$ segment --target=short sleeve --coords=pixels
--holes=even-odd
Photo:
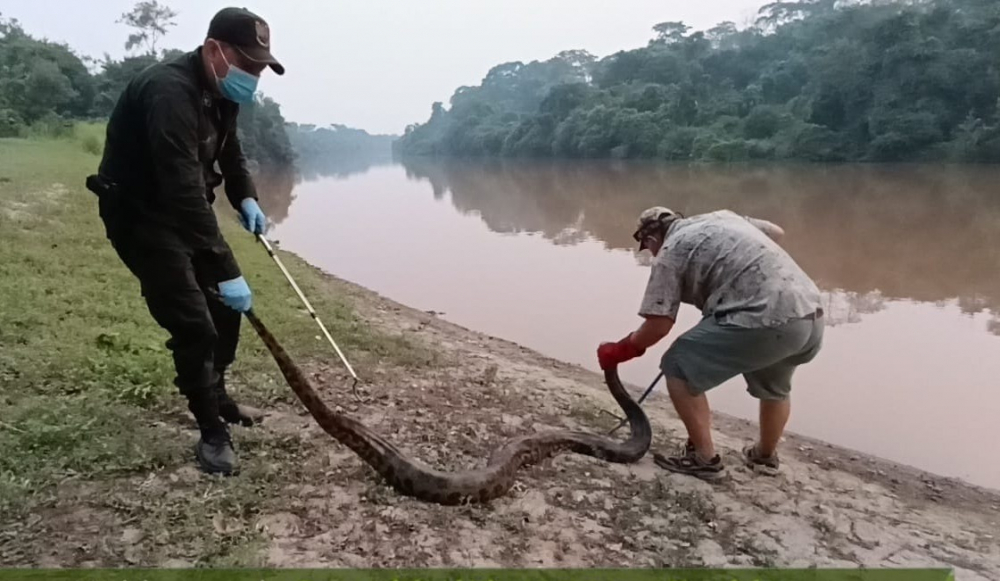
[[[639,316],[666,316],[676,320],[681,300],[682,288],[682,266],[678,261],[664,257],[668,260],[657,260],[653,263],[639,312]]]
[[[768,221],[748,216],[743,216],[747,221],[773,239],[778,234],[774,224]]]

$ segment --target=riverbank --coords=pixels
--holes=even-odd
[[[738,465],[738,451],[754,426],[720,415],[715,433],[730,469],[727,481],[713,485],[656,469],[651,454],[633,466],[609,465],[583,456],[564,455],[522,472],[514,492],[486,506],[443,508],[397,495],[349,450],[326,435],[302,409],[247,324],[233,378],[236,396],[269,412],[262,426],[233,431],[243,468],[240,475],[223,480],[196,472],[190,450],[197,433],[173,387],[165,337],[148,316],[134,283],[105,242],[92,195],[81,185],[98,161],[77,141],[0,141],[0,373],[5,410],[0,428],[0,566],[202,566],[243,565],[351,567],[456,566],[554,567],[747,566],[946,566],[958,569],[958,580],[1000,578],[1000,494],[792,436],[782,445],[783,472],[775,477],[753,474]],[[312,268],[288,253],[283,259],[363,379],[366,404],[351,399],[348,375],[270,259],[232,219],[232,210],[219,205],[225,231],[255,294],[256,310],[298,361],[309,369],[324,397],[413,455],[439,469],[456,470],[482,465],[492,450],[514,436],[555,426],[606,432],[615,421],[599,411],[617,409],[598,374],[541,356],[514,344],[464,329]],[[645,406],[654,427],[654,451],[680,444],[684,429],[661,397]]]

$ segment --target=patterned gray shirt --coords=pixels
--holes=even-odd
[[[814,313],[820,306],[820,291],[812,280],[780,246],[765,233],[770,226],[768,222],[741,216],[727,209],[677,220],[669,227],[664,245],[653,264],[639,314],[668,316],[676,320],[680,302],[689,303],[702,310],[702,316],[715,316],[719,322],[744,327],[771,327]]]

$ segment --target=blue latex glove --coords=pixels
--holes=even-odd
[[[237,311],[241,312],[247,312],[251,306],[251,292],[243,276],[234,279],[225,281],[219,283],[219,290],[223,303]]]
[[[246,198],[241,202],[240,223],[250,232],[256,234],[263,234],[266,226],[266,218],[255,199],[251,198]]]

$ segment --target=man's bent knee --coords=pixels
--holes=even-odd
[[[665,376],[668,394],[672,397],[694,397],[700,394],[694,391],[693,391],[687,381],[678,377],[668,375]]]
[[[214,358],[219,336],[211,321],[207,320],[204,325],[186,325],[173,334],[167,345],[173,353],[176,375],[174,383],[183,395],[190,395],[199,391],[213,387],[218,381],[219,377]]]

